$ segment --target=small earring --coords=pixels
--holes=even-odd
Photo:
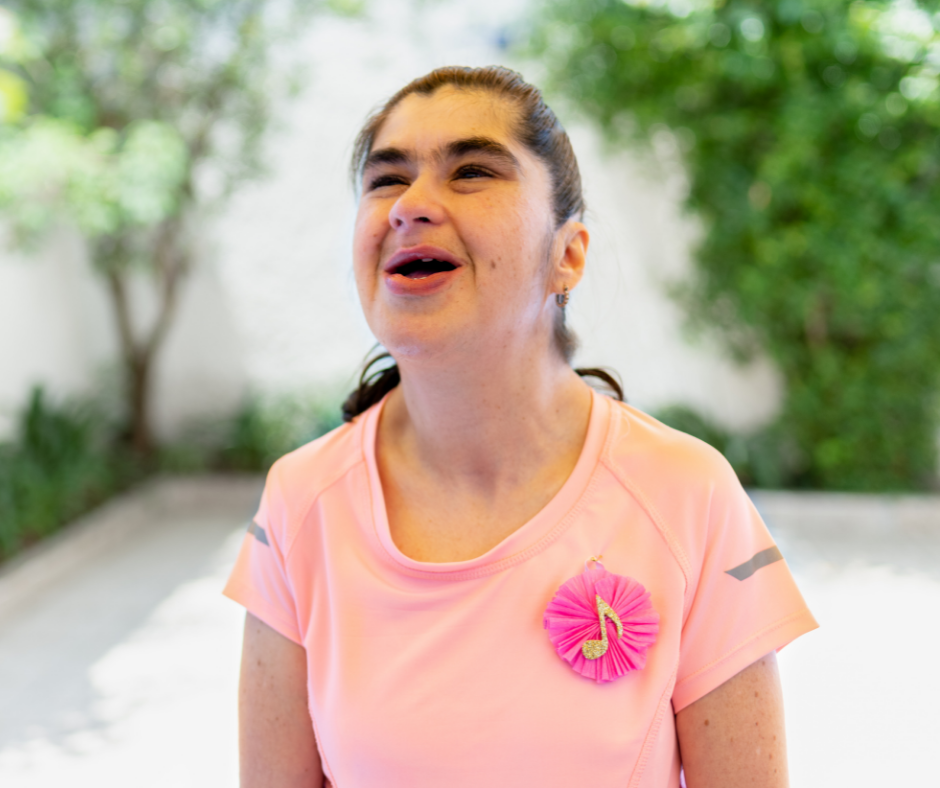
[[[564,290],[563,293],[555,295],[556,303],[559,307],[563,308],[567,306],[570,298],[569,290],[567,286],[564,286]]]

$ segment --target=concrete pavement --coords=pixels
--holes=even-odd
[[[940,648],[940,496],[880,496],[760,491],[752,494],[797,579],[804,596],[821,626],[783,650],[779,655],[785,695],[792,786],[810,788],[873,788],[940,785],[936,764],[940,737],[940,672],[936,669]]]
[[[219,593],[260,492],[261,479],[165,479],[115,502],[0,572],[0,785],[4,788],[198,786],[237,786],[235,704],[242,611]],[[940,734],[940,674],[934,666],[940,649],[940,498],[819,495],[760,492],[754,495],[821,626],[780,653],[786,700],[792,785],[810,788],[936,785],[934,762]]]
[[[77,788],[237,786],[236,687],[243,612],[219,593],[260,495],[261,479],[163,480],[114,503],[0,577],[0,746],[0,785],[4,788],[48,788],[68,785]]]

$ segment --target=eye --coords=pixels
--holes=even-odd
[[[473,164],[469,164],[461,167],[457,170],[454,176],[455,179],[472,179],[492,177],[492,172],[482,166]]]
[[[370,191],[387,186],[403,185],[407,185],[406,179],[400,175],[392,174],[382,174],[375,177],[368,182],[368,190]]]

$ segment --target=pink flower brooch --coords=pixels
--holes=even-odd
[[[558,654],[577,672],[600,683],[617,679],[632,670],[639,670],[645,666],[647,649],[655,642],[659,627],[659,615],[651,605],[649,593],[637,580],[608,572],[596,557],[586,561],[586,570],[562,584],[545,611],[543,623]]]

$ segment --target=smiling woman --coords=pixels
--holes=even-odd
[[[564,323],[564,310],[584,271],[588,244],[577,164],[566,133],[537,90],[511,70],[443,68],[404,87],[366,124],[357,143],[352,170],[360,193],[354,240],[354,271],[363,312],[394,364],[364,377],[344,408],[348,424],[277,462],[225,593],[247,607],[240,705],[243,786],[422,786],[537,785],[677,786],[684,768],[689,788],[787,785],[784,734],[774,651],[815,625],[771,537],[720,454],[616,400],[590,389],[570,363],[574,342]]]

